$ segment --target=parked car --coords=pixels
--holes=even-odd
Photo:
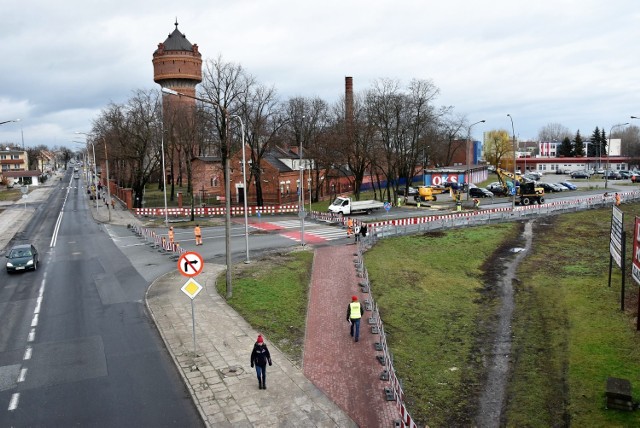
[[[577,171],[573,171],[570,175],[570,177],[575,179],[577,178],[588,179],[590,178],[590,174],[587,171],[581,170]]]
[[[563,190],[557,186],[553,185],[553,183],[541,182],[540,182],[536,185],[543,188],[545,192],[552,193],[556,192],[560,192]]]
[[[485,188],[490,191],[495,195],[497,196],[506,195],[508,191],[504,188],[500,182],[492,182]]]
[[[6,269],[8,273],[26,270],[36,270],[39,261],[38,252],[32,244],[19,244],[21,245],[16,245],[11,248],[6,255]]]
[[[567,181],[564,181],[559,183],[566,187],[570,190],[575,190],[578,188],[574,184]]]
[[[603,178],[606,178],[610,180],[617,180],[622,179],[622,177],[617,171],[609,170],[603,174]]]
[[[630,171],[622,170],[620,171],[618,171],[618,172],[622,178],[623,179],[629,179],[631,175],[631,173]]]
[[[469,195],[470,197],[474,197],[487,198],[487,197],[492,198],[494,197],[494,193],[486,189],[478,187],[473,187],[469,188]]]
[[[528,171],[525,175],[526,178],[530,177],[534,180],[537,181],[541,179],[543,174],[537,171]]]
[[[561,183],[557,182],[559,183],[549,183],[553,186],[557,186],[560,190],[561,191],[566,191],[570,190],[570,189]]]

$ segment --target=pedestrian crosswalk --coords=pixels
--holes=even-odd
[[[346,230],[338,226],[321,225],[314,222],[305,222],[304,239],[306,243],[320,243],[337,239],[347,239]],[[301,241],[300,230],[301,224],[299,220],[285,220],[281,221],[252,223],[251,227],[259,230],[270,231],[281,231],[280,235],[299,242]],[[290,229],[296,229],[295,231]]]

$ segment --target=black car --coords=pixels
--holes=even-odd
[[[494,197],[494,193],[486,189],[477,187],[471,187],[473,188],[469,188],[469,195],[470,197],[474,197],[487,198],[487,197],[492,198]]]
[[[38,252],[32,244],[21,244],[13,246],[6,255],[7,262],[6,263],[6,269],[8,273],[26,270],[36,270],[39,261]]]
[[[570,174],[570,177],[575,179],[578,178],[590,179],[590,175],[588,172],[584,171],[575,171]]]

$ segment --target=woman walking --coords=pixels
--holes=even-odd
[[[254,345],[251,355],[251,368],[255,365],[256,373],[259,383],[259,389],[267,389],[266,384],[266,365],[272,366],[272,362],[269,351],[263,339],[262,335],[258,335],[257,341]]]

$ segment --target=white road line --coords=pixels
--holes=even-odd
[[[37,295],[40,297],[42,297],[45,289],[45,280],[43,280],[41,286],[39,290],[39,294]]]
[[[42,296],[39,296],[37,299],[37,303],[35,308],[34,310],[34,314],[39,314],[41,307],[42,300]]]
[[[11,398],[8,409],[8,411],[12,411],[16,409],[18,405],[20,394],[18,393],[14,393]]]
[[[33,342],[35,339],[35,335],[36,333],[35,328],[32,328],[29,333],[28,336],[28,342]]]
[[[38,323],[39,314],[35,313],[31,323],[31,327],[35,327],[39,324]]]
[[[22,368],[19,376],[17,382],[20,383],[25,381],[27,372],[27,368]]]
[[[32,348],[29,346],[28,346],[25,351],[23,358],[23,360],[30,360],[30,359],[32,355]]]

